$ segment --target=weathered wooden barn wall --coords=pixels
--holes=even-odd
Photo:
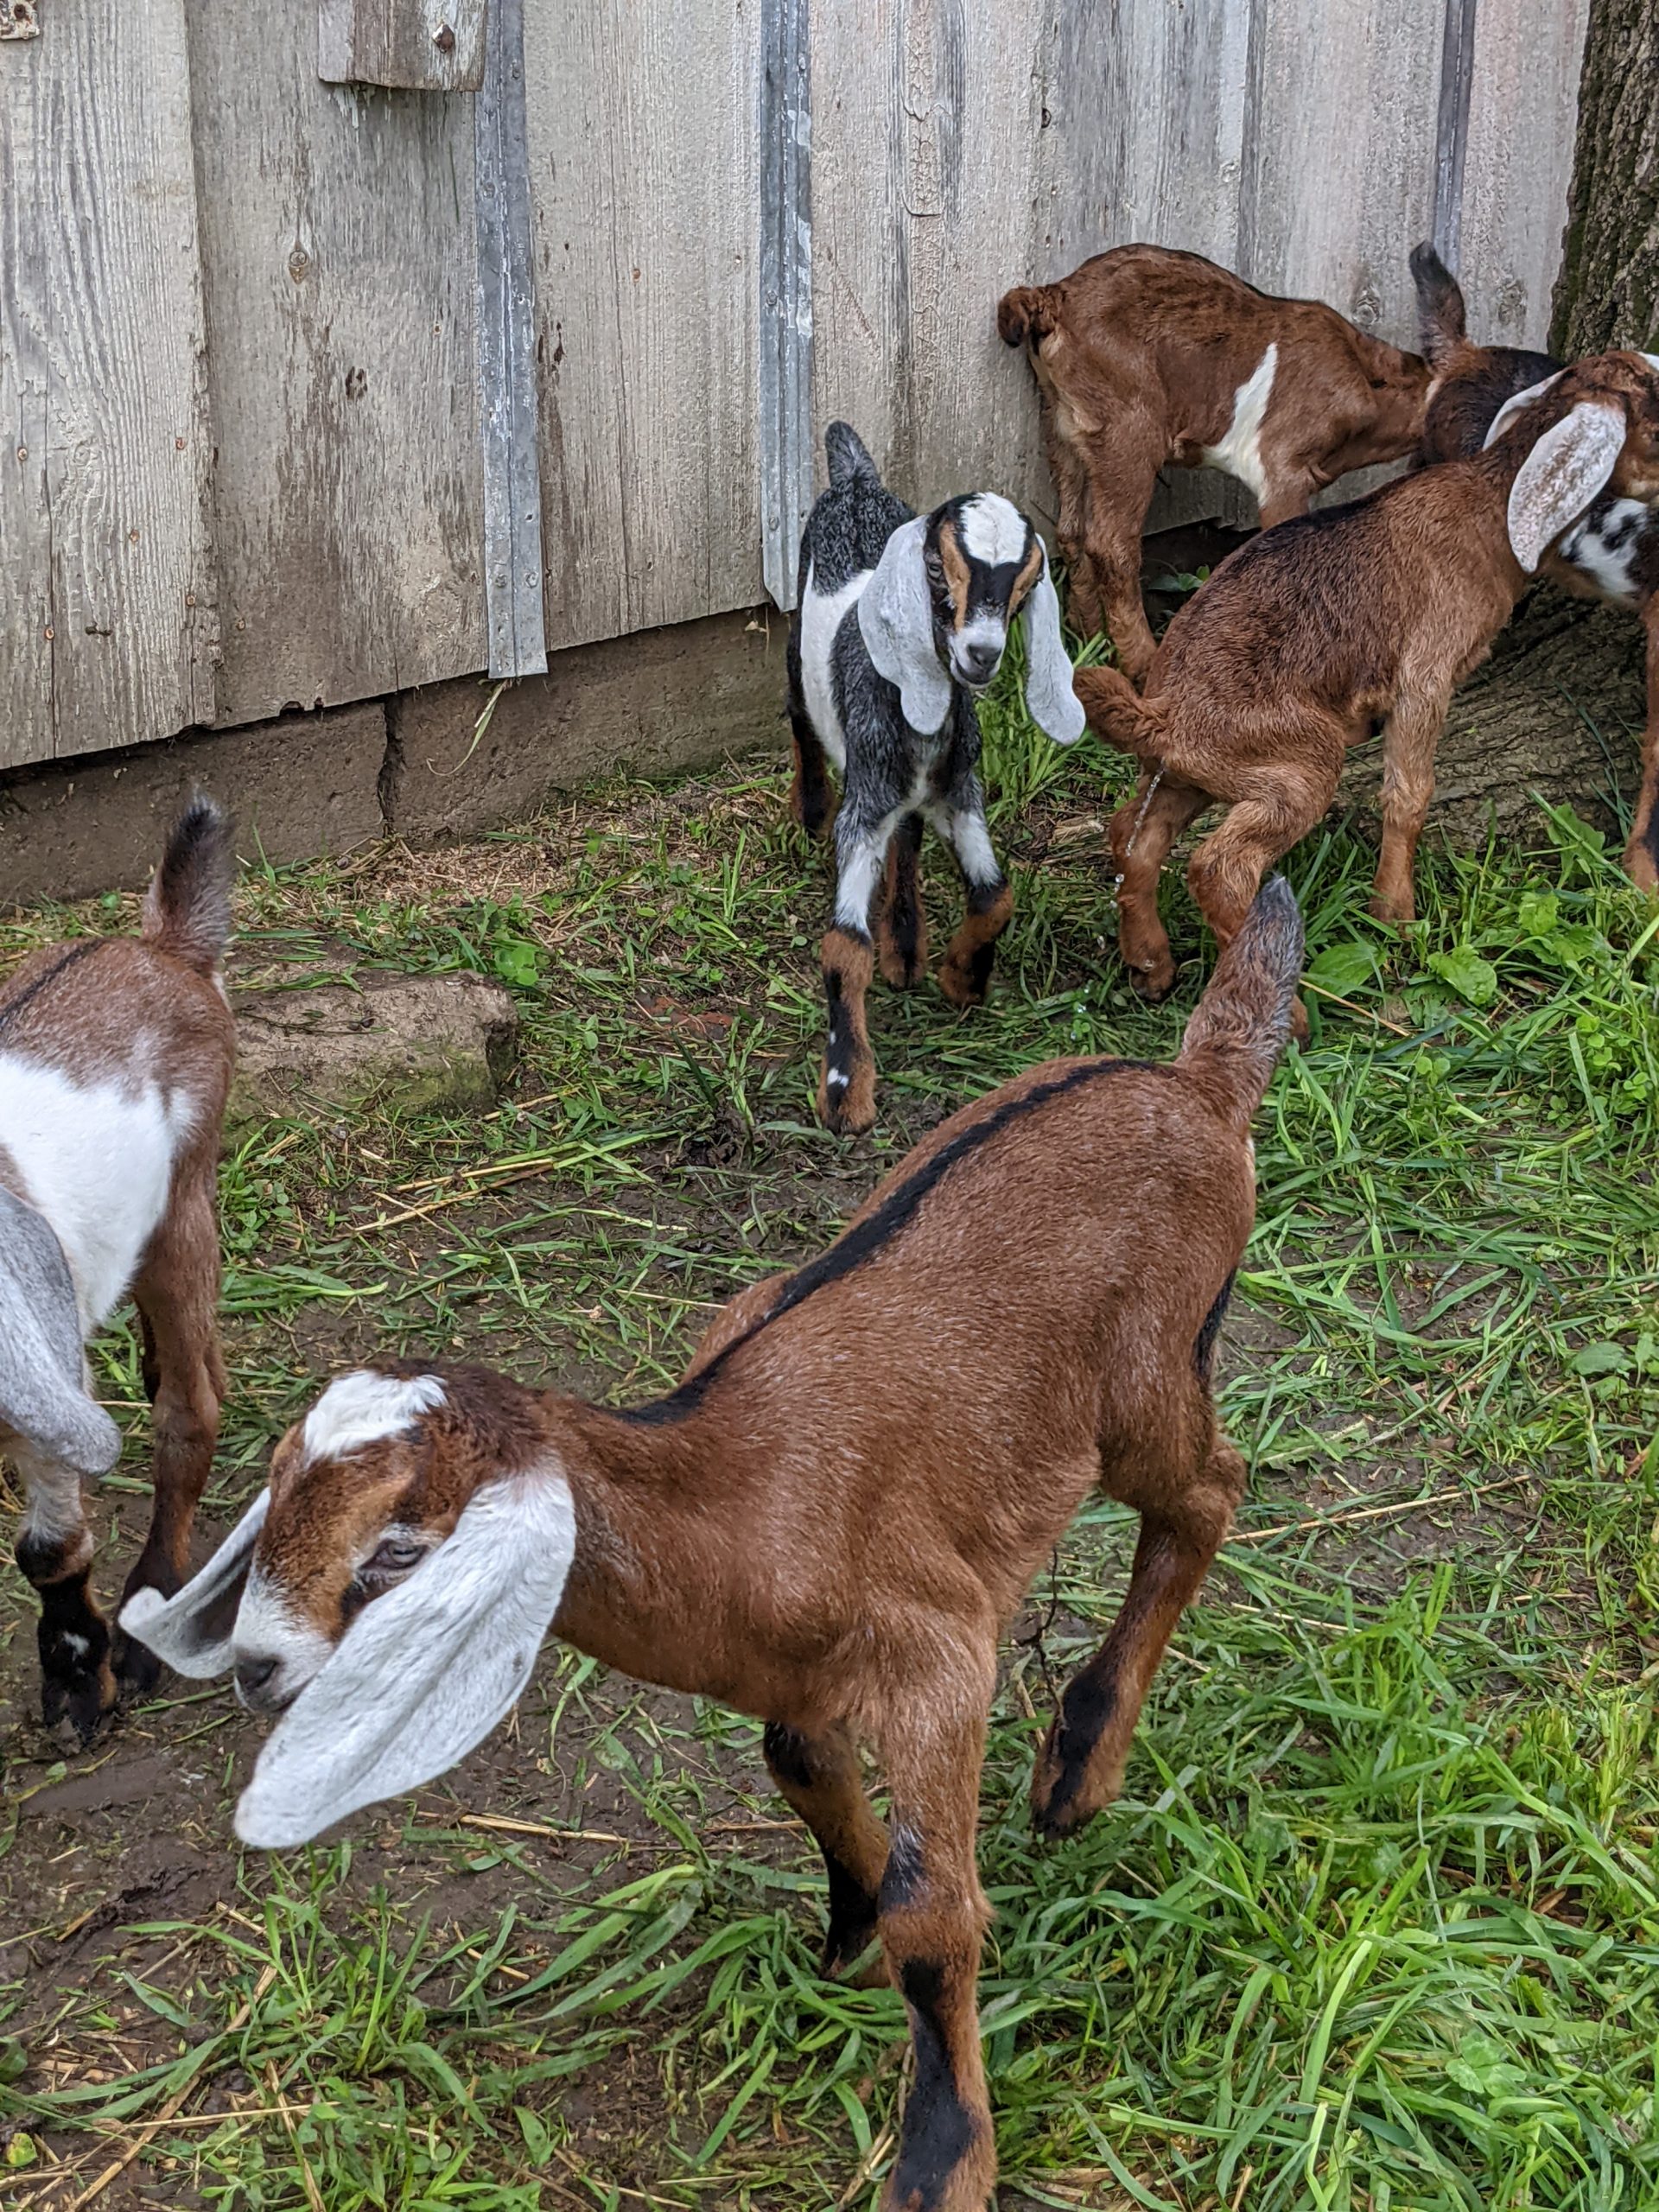
[[[487,663],[472,93],[346,88],[318,79],[318,0],[48,0],[39,38],[0,53],[0,768],[479,672]],[[1319,293],[1391,338],[1413,336],[1407,249],[1436,221],[1466,274],[1478,334],[1540,342],[1560,244],[1586,0],[805,0],[810,111],[810,342],[815,422],[851,416],[901,486],[921,499],[979,480],[1050,508],[1027,368],[995,337],[994,301],[1009,283],[1057,275],[1113,242],[1153,237],[1211,254],[1271,288]],[[760,597],[762,112],[769,0],[651,7],[640,0],[523,0],[547,644],[556,649],[744,607]],[[1162,517],[1217,510],[1215,480],[1179,477]]]

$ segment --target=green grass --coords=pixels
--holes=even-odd
[[[1085,1516],[1007,1656],[985,1778],[981,1864],[996,1910],[981,1993],[1007,2202],[1210,2212],[1606,2212],[1659,2205],[1659,1789],[1654,1779],[1659,1393],[1659,934],[1597,834],[1540,811],[1532,849],[1424,860],[1421,921],[1402,943],[1366,919],[1370,854],[1335,826],[1291,856],[1311,944],[1314,1038],[1283,1067],[1257,1128],[1261,1212],[1224,1359],[1225,1415],[1255,1471],[1238,1533],[1157,1682],[1120,1806],[1063,1848],[1034,1847],[1023,1796],[1050,1689],[1109,1620],[1129,1546],[1129,1516],[1104,1504]],[[228,2212],[519,2212],[519,2208],[865,2204],[889,2156],[905,2042],[896,1998],[821,1983],[811,1970],[822,1880],[763,1781],[755,1727],[715,1708],[646,1695],[569,1653],[552,1656],[505,1750],[499,1827],[440,1789],[359,1824],[352,1842],[275,1860],[235,1856],[222,1804],[205,1815],[224,1874],[210,1910],[123,1917],[49,2008],[27,1974],[0,1989],[15,2201],[60,2207],[142,2137],[151,2203],[198,2200]],[[1122,765],[1039,746],[1008,709],[991,717],[995,824],[1020,902],[991,1007],[959,1022],[933,989],[873,1001],[883,1123],[873,1145],[832,1144],[811,1119],[824,867],[782,823],[782,774],[737,769],[667,794],[615,787],[463,851],[265,875],[245,887],[241,965],[295,979],[449,965],[496,974],[520,995],[525,1058],[509,1102],[489,1120],[300,1120],[245,1132],[223,1178],[232,1400],[213,1506],[230,1511],[321,1372],[377,1345],[467,1351],[610,1395],[645,1392],[675,1374],[714,1302],[823,1240],[894,1155],[951,1107],[1056,1051],[1171,1052],[1209,960],[1178,875],[1167,886],[1182,976],[1177,1004],[1146,1010],[1124,986],[1096,830]],[[204,1744],[223,1797],[231,1723],[213,1694],[143,1717],[164,1742]],[[111,917],[92,907],[0,931],[0,952]],[[118,1330],[105,1346],[109,1395],[139,1399],[132,1343]],[[10,1782],[14,1866],[23,1863],[34,1770]],[[28,1681],[28,1609],[10,1586],[13,1675]],[[936,949],[956,895],[931,858]],[[19,1883],[6,1933],[43,1922]]]

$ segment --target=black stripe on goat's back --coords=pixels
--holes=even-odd
[[[102,948],[110,941],[98,937],[68,947],[54,963],[43,970],[19,990],[15,997],[0,1003],[0,1027],[9,1023],[49,985],[80,960]]]
[[[875,1210],[789,1278],[772,1306],[727,1346],[705,1368],[664,1397],[636,1408],[620,1409],[621,1419],[649,1425],[670,1422],[691,1413],[731,1356],[770,1324],[802,1304],[817,1291],[849,1274],[877,1253],[912,1220],[924,1200],[953,1167],[1012,1123],[1058,1096],[1101,1077],[1128,1071],[1173,1074],[1173,1064],[1121,1059],[1093,1059],[1007,1101],[944,1145],[912,1176],[892,1191]]]

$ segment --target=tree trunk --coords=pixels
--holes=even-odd
[[[1617,826],[1616,791],[1628,802],[1638,778],[1638,743],[1645,716],[1642,631],[1628,612],[1573,601],[1543,584],[1523,602],[1490,661],[1457,696],[1440,746],[1434,824],[1457,842],[1478,842],[1491,824],[1524,835],[1536,821],[1532,793],[1572,806],[1607,830]],[[1592,0],[1581,75],[1573,175],[1568,198],[1563,264],[1553,299],[1552,349],[1565,359],[1623,345],[1659,353],[1659,6],[1655,0]],[[1375,769],[1357,761],[1345,795],[1366,803],[1375,791]],[[1484,321],[1481,301],[1470,301],[1471,330],[1478,337]]]

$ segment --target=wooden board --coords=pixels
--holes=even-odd
[[[475,90],[483,79],[486,0],[318,0],[318,75],[327,81],[440,91]]]
[[[1560,263],[1573,154],[1580,73],[1590,0],[1562,0],[1541,11],[1529,0],[1479,0],[1475,16],[1475,54],[1464,172],[1458,272],[1465,289],[1471,334],[1488,342],[1545,348],[1548,341],[1552,289]]]
[[[156,0],[137,10],[108,0],[60,0],[36,40],[0,47],[0,541],[6,586],[0,601],[0,766],[155,739],[213,715],[213,586],[208,556],[207,485],[211,448],[201,361],[203,337],[182,0]]]
[[[472,100],[391,92],[359,95],[320,83],[315,71],[313,0],[188,0],[213,403],[219,454],[216,510],[225,660],[219,690],[221,720],[246,721],[295,705],[332,704],[480,669],[486,664],[476,356]]]
[[[760,0],[714,7],[637,7],[624,0],[539,0],[525,15],[525,67],[531,173],[535,204],[549,647],[607,637],[756,602],[761,594],[757,389]]]

